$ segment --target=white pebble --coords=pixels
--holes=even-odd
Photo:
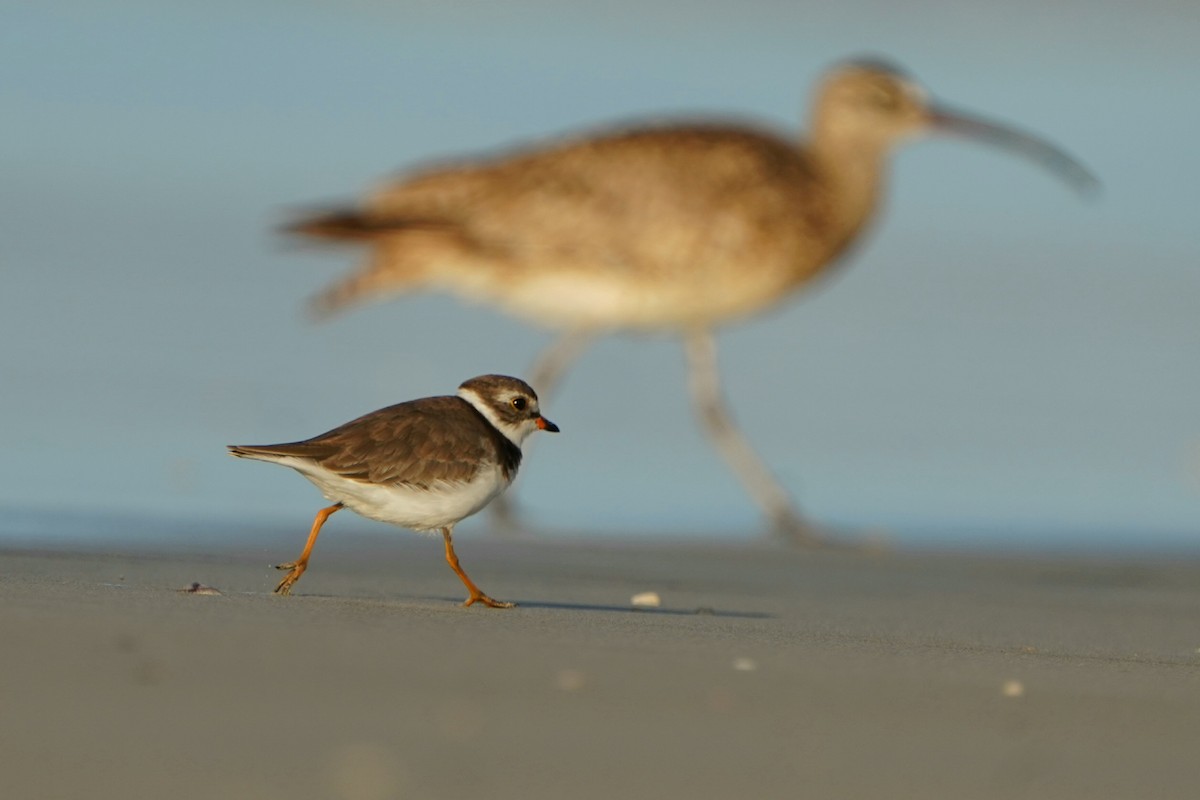
[[[651,608],[656,608],[661,606],[661,599],[657,592],[651,592],[638,593],[632,597],[630,602],[634,607]]]
[[[747,657],[739,657],[734,659],[733,664],[733,668],[737,671],[755,671],[758,666],[755,660]]]
[[[1004,682],[1002,688],[1002,692],[1005,697],[1014,698],[1023,696],[1025,689],[1024,685],[1020,680],[1011,679]]]

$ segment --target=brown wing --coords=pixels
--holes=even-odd
[[[370,413],[325,433],[302,442],[247,448],[257,452],[307,458],[346,478],[380,484],[405,484],[422,487],[441,482],[469,481],[484,464],[500,464],[506,471],[515,472],[521,453],[498,433],[470,404],[458,397],[446,396],[419,399],[395,405]],[[515,458],[502,447],[504,443],[517,452]]]
[[[396,184],[373,197],[368,207],[377,216],[442,219],[457,224],[482,247],[518,258],[551,255],[585,261],[597,260],[609,267],[657,254],[663,237],[673,238],[676,255],[680,246],[702,252],[711,247],[709,226],[695,224],[699,218],[711,224],[734,217],[748,227],[802,225],[813,177],[797,146],[770,133],[732,125],[686,125],[611,133],[520,154],[479,167],[443,170]]]
[[[484,161],[469,162],[416,172],[380,189],[360,210],[321,215],[298,223],[292,230],[316,236],[368,239],[402,230],[438,230],[489,255],[515,262],[572,262],[583,268],[619,269],[661,260],[694,265],[713,248],[713,225],[721,224],[741,235],[733,236],[739,248],[761,228],[784,231],[806,225],[815,177],[798,147],[774,134],[748,127],[715,124],[670,126],[613,132],[557,143]],[[695,259],[680,255],[681,250],[697,253]]]
[[[652,298],[696,287],[700,305],[741,310],[819,270],[850,240],[826,234],[834,219],[828,200],[829,188],[799,146],[771,133],[744,126],[711,124],[670,126],[600,133],[482,161],[466,162],[413,173],[381,189],[358,208],[300,220],[291,230],[314,237],[361,241],[373,245],[365,264],[314,299],[313,310],[320,318],[368,297],[380,299],[420,287],[441,286],[464,291],[475,299],[505,300],[505,288],[552,273],[588,277]],[[752,265],[760,280],[745,284],[746,265]],[[738,302],[730,293],[749,292],[747,300]],[[455,270],[474,277],[459,283]]]

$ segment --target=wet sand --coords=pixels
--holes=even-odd
[[[645,545],[459,538],[459,553],[468,572],[492,596],[521,603],[511,611],[459,607],[464,590],[442,560],[439,541],[404,535],[386,538],[325,537],[292,598],[269,594],[279,574],[267,564],[296,556],[296,537],[201,555],[0,551],[0,785],[10,798],[348,798],[514,798],[1193,798],[1200,788],[1200,562],[911,554],[796,553],[765,546]],[[651,590],[663,599],[659,609],[630,610],[631,596]],[[178,593],[196,581],[220,589],[220,597]]]

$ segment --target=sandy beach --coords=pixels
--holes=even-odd
[[[463,593],[434,540],[405,535],[386,538],[328,537],[291,598],[272,597],[276,562],[294,556],[295,537],[203,554],[0,551],[0,779],[9,798],[423,798],[1006,798],[1192,798],[1200,782],[1200,563],[1140,560],[791,552],[764,545],[627,544],[461,538],[458,550],[469,573],[490,595],[521,603],[511,611],[459,607]],[[663,602],[658,609],[631,610],[631,596],[656,591]],[[220,596],[178,592],[196,582],[219,589]]]

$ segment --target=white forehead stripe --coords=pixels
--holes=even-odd
[[[461,388],[457,390],[457,395],[468,402],[508,439],[520,447],[528,432],[521,427],[512,425],[501,420],[488,402],[475,390],[467,388]]]

